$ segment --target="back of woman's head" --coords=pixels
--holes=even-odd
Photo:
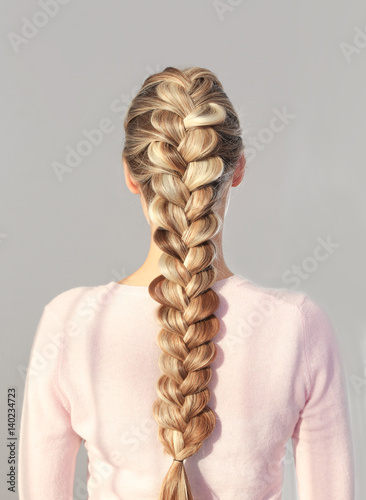
[[[219,320],[214,314],[219,305],[219,296],[211,287],[217,276],[215,243],[211,239],[220,231],[223,221],[218,213],[226,189],[231,184],[234,171],[244,149],[238,117],[218,78],[208,68],[192,67],[182,70],[168,66],[164,71],[147,77],[131,104],[124,121],[125,137],[123,156],[132,179],[139,185],[147,206],[150,221],[157,226],[153,236],[155,244],[163,251],[159,261],[161,274],[150,283],[149,294],[160,304],[156,310],[161,329],[156,340],[163,351],[159,359],[159,367],[162,373],[156,385],[158,396],[152,407],[153,416],[158,425],[158,435],[165,452],[173,457],[172,463],[162,483],[159,500],[193,500],[183,461],[197,452],[214,429],[216,421],[214,412],[207,406],[210,398],[209,382],[212,374],[210,363],[216,358],[216,347],[212,340],[219,330]]]

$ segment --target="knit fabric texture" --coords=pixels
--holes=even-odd
[[[186,459],[184,464],[195,500],[281,500],[285,466],[292,462],[295,469],[300,500],[355,500],[355,469],[344,367],[334,326],[325,310],[304,292],[284,289],[267,288],[236,274],[213,284],[212,288],[220,295],[220,305],[215,314],[220,320],[220,331],[213,339],[217,347],[217,356],[212,363],[211,396],[209,406],[215,413],[217,421],[215,429],[196,454]],[[159,304],[148,294],[148,287],[125,285],[112,281],[102,285],[77,287],[62,292],[45,305],[35,334],[28,364],[21,417],[19,443],[18,482],[20,500],[73,500],[74,480],[80,498],[92,500],[156,500],[162,481],[172,462],[172,457],[164,452],[158,437],[158,426],[152,416],[152,404],[157,397],[156,383],[161,374],[158,361],[162,352],[156,341],[160,326],[154,315]],[[88,453],[88,468],[83,477],[75,477],[76,457],[82,442]]]

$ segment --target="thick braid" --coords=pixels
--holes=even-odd
[[[151,409],[158,426],[158,435],[165,452],[174,457],[161,486],[159,500],[193,500],[183,461],[197,452],[214,430],[216,422],[215,413],[207,406],[211,395],[208,387],[212,374],[210,365],[216,357],[217,350],[212,340],[219,331],[220,324],[215,312],[219,305],[219,297],[211,287],[217,277],[216,260],[216,247],[212,239],[221,229],[222,221],[216,210],[221,202],[223,180],[232,174],[233,163],[229,168],[218,153],[225,150],[223,139],[231,138],[236,161],[243,148],[237,118],[216,77],[206,69],[191,68],[183,72],[169,67],[163,72],[146,79],[137,103],[132,102],[124,127],[132,132],[126,137],[126,160],[130,163],[138,157],[140,169],[136,167],[133,171],[146,196],[150,221],[157,226],[153,238],[162,253],[159,263],[161,274],[150,283],[149,293],[160,305],[157,309],[157,318],[162,327],[156,340],[163,352],[159,359],[159,367],[162,373],[156,385],[158,396]],[[146,120],[133,124],[134,119],[140,116],[143,108]],[[226,134],[215,129],[225,123]],[[228,125],[228,112],[232,122],[232,131]],[[140,135],[137,141],[132,131]]]
[[[174,155],[170,155],[168,164],[164,142],[152,142],[148,149],[149,160],[156,165],[163,165],[162,172],[152,177],[152,186],[156,195],[151,203],[149,213],[151,221],[159,226],[154,235],[154,241],[163,252],[159,264],[162,275],[152,282],[149,289],[153,298],[162,304],[158,309],[157,315],[162,327],[158,337],[158,344],[164,352],[159,359],[159,366],[163,374],[157,382],[158,399],[154,402],[153,415],[159,426],[159,436],[166,452],[179,460],[184,460],[198,451],[204,441],[212,432],[216,423],[215,415],[207,405],[210,398],[208,386],[212,372],[209,364],[216,358],[216,346],[211,340],[219,331],[219,323],[214,314],[219,304],[218,296],[210,287],[217,277],[213,263],[216,255],[215,246],[211,240],[220,228],[220,219],[212,212],[213,189],[205,186],[217,179],[223,171],[223,160],[211,155],[218,141],[217,133],[208,126],[225,120],[225,110],[218,105],[208,104],[195,109],[190,97],[179,84],[169,83],[157,88],[157,92],[165,101],[173,103],[178,92],[181,98],[177,105],[186,115],[177,131],[181,137]],[[183,462],[173,461],[162,485],[160,499],[193,499],[185,473]],[[151,118],[159,132],[168,134],[166,130],[166,120],[154,120],[155,111]],[[200,128],[204,122],[205,129]]]

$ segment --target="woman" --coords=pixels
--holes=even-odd
[[[239,185],[244,176],[245,159],[239,119],[218,78],[208,69],[193,67],[182,70],[169,67],[149,77],[133,100],[125,118],[124,172],[128,190],[139,195],[152,235],[149,253],[142,267],[125,279],[98,286],[73,288],[58,295],[45,306],[34,340],[26,382],[20,434],[19,480],[20,500],[72,500],[75,459],[82,440],[88,452],[87,486],[77,477],[77,489],[91,500],[131,499],[190,500],[265,500],[281,498],[286,441],[292,439],[300,500],[354,500],[354,466],[347,398],[339,350],[330,318],[306,293],[264,288],[233,272],[225,264],[222,242],[223,223],[232,188]]]

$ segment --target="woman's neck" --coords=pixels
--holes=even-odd
[[[143,264],[136,271],[119,281],[120,284],[139,286],[148,286],[152,280],[161,274],[159,267],[159,260],[162,254],[162,252],[151,237],[149,252]],[[214,263],[214,265],[217,270],[216,282],[226,278],[235,274],[230,270],[226,264],[223,254],[222,235],[222,230],[211,240],[216,244],[217,253],[217,257]]]

